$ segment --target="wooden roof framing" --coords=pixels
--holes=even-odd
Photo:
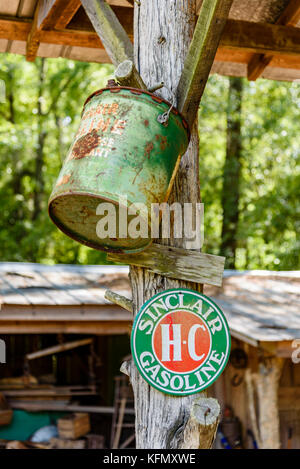
[[[300,78],[300,0],[254,0],[250,3],[246,0],[234,0],[220,43],[212,70],[223,75],[246,76],[250,79],[255,79],[261,76],[266,78],[292,81]],[[34,60],[36,56],[51,57],[63,57],[93,62],[106,63],[110,61],[106,52],[79,0],[13,0],[9,2],[0,0],[0,52],[10,52],[26,55],[28,60]],[[130,38],[133,39],[133,0],[107,0],[110,4]],[[202,6],[199,0],[198,7]]]

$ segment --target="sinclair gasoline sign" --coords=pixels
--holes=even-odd
[[[144,304],[134,322],[131,339],[131,346],[134,359],[140,373],[149,384],[162,392],[174,395],[186,395],[200,392],[212,384],[222,372],[227,362],[230,351],[230,333],[225,317],[220,309],[211,299],[200,293],[186,289],[173,289],[165,291],[154,296]]]

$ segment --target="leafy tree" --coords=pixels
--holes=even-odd
[[[26,62],[24,58],[7,54],[0,57],[0,78],[6,83],[6,101],[0,105],[0,199],[2,203],[2,210],[0,214],[0,260],[44,262],[51,263],[78,263],[94,262],[105,263],[105,257],[103,253],[91,250],[71,240],[61,233],[50,221],[47,211],[47,202],[65,156],[79,124],[81,110],[86,97],[94,91],[104,86],[112,71],[112,66],[106,65],[102,66],[59,59],[38,59],[33,63]]]
[[[229,78],[212,75],[209,80],[199,111],[199,123],[200,145],[199,153],[202,199],[205,204],[205,251],[216,254],[222,249],[222,225],[224,239],[226,234],[230,234],[229,241],[234,243],[236,267],[240,269],[299,269],[299,206],[298,202],[299,182],[299,128],[300,93],[298,84],[260,80],[253,82],[243,81],[243,103],[241,111],[241,127],[242,147],[239,158],[239,198],[234,207],[239,215],[233,235],[223,222],[224,200],[224,174],[233,170],[226,158]],[[113,70],[112,66],[83,63],[61,59],[38,59],[33,63],[29,63],[22,57],[4,53],[0,57],[0,79],[5,81],[6,99],[0,106],[0,261],[25,261],[51,263],[89,263],[101,264],[106,262],[106,255],[101,252],[84,247],[61,233],[49,219],[47,211],[47,202],[63,161],[77,129],[83,104],[89,94],[105,85]],[[227,213],[230,219],[234,212],[231,208]]]
[[[300,110],[300,95],[299,84],[261,80],[254,82],[244,81],[241,120],[242,150],[240,159],[241,167],[240,181],[239,216],[237,233],[236,268],[243,269],[259,269],[282,270],[299,269],[299,203],[297,205],[299,181],[299,161],[300,151],[298,126]],[[222,210],[221,201],[223,172],[226,150],[226,129],[228,86],[229,79],[215,75],[211,77],[200,107],[199,118],[200,148],[200,178],[202,189],[202,198],[205,204],[205,227],[206,233],[204,251],[218,254],[220,247],[222,223]]]

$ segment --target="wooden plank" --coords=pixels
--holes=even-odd
[[[1,392],[5,397],[10,398],[19,399],[28,398],[26,399],[33,398],[42,398],[48,397],[48,399],[52,399],[52,397],[59,399],[77,396],[97,395],[96,391],[89,390],[75,391],[65,390],[67,391],[53,389],[49,389],[39,390],[37,389],[7,390],[4,388]]]
[[[269,63],[269,67],[275,67],[286,69],[291,69],[300,70],[300,57],[298,56],[289,56],[280,55],[276,56],[273,56],[271,62]]]
[[[197,115],[199,105],[215,56],[222,33],[232,4],[232,0],[204,0],[201,7],[197,23],[189,50],[184,63],[184,67],[179,82],[177,90],[178,100],[178,109],[181,111],[191,128]]]
[[[87,406],[63,404],[56,403],[51,401],[49,402],[39,402],[35,401],[31,402],[24,402],[9,400],[10,406],[14,409],[22,409],[30,411],[45,411],[47,410],[52,411],[75,412],[100,413],[98,414],[113,414],[114,410],[114,407],[104,406]],[[134,409],[125,409],[125,414],[134,415]]]
[[[217,51],[215,58],[215,61],[219,62],[223,62],[238,63],[248,64],[249,60],[251,59],[252,55],[250,52],[246,52],[239,50],[231,49],[227,49],[224,47],[220,46]]]
[[[224,268],[225,258],[220,256],[216,256],[195,251],[156,244],[153,244],[144,251],[136,254],[110,254],[107,256],[110,261],[123,263],[146,268],[156,273],[172,278],[185,280],[193,282],[202,283],[218,286],[222,286],[222,277]]]
[[[217,53],[216,60],[230,62],[244,63],[243,55],[253,52],[269,51],[274,57],[269,66],[299,69],[300,59],[300,28],[286,27],[280,26],[280,38],[272,40],[276,36],[277,26],[271,25],[250,23],[232,20],[228,20],[224,29],[223,33]],[[103,45],[96,33],[92,32],[73,30],[70,29],[62,31],[40,31],[40,42],[47,44],[52,44],[72,46],[77,47],[103,49]],[[27,19],[13,19],[0,17],[0,39],[7,39],[13,41],[26,41],[31,29],[31,21]],[[298,46],[291,50],[290,41],[298,42]],[[247,34],[240,34],[244,27]],[[287,41],[287,45],[284,44],[285,37]],[[256,35],[262,35],[258,39]],[[265,28],[269,30],[265,33]]]
[[[104,323],[97,321],[88,321],[84,322],[74,321],[50,321],[46,322],[34,321],[29,321],[25,323],[18,321],[0,321],[0,334],[60,334],[58,333],[66,334],[111,335],[119,335],[130,334],[132,324],[132,320],[120,323],[116,322],[108,322]]]
[[[292,358],[292,354],[295,350],[296,349],[292,347],[293,340],[289,341],[285,341],[277,342],[275,352],[278,357],[287,358]]]
[[[65,4],[64,8],[56,22],[55,27],[55,29],[62,29],[66,28],[69,23],[72,19],[80,7],[81,5],[81,1],[79,0],[70,0],[65,3]]]
[[[133,46],[127,34],[111,7],[107,4],[105,0],[82,0],[82,4],[89,18],[100,38],[113,64],[117,66],[126,60],[130,60],[133,61]],[[136,82],[140,83],[140,88],[146,88],[144,83],[137,70],[134,65],[133,75]]]
[[[131,319],[131,314],[119,307],[109,304],[106,302],[102,304],[84,305],[85,304],[72,306],[65,305],[56,306],[46,305],[3,305],[0,311],[0,321],[13,320],[28,321],[37,320],[45,322],[54,320],[70,321],[75,320],[81,322],[93,320],[97,320],[101,322],[112,321],[117,321],[119,322]]]
[[[255,81],[263,72],[267,66],[271,64],[273,57],[272,55],[258,54],[254,54],[248,64],[247,71],[248,80]],[[281,25],[292,26],[296,26],[300,18],[300,0],[294,0],[289,2],[289,3],[275,24]]]
[[[228,49],[248,51],[251,52],[264,54],[279,54],[295,56],[300,54],[300,28],[262,23],[257,23],[241,21],[228,20],[225,26],[222,37],[219,45]]]
[[[87,338],[89,339],[84,339],[71,342],[64,343],[41,350],[27,354],[26,355],[26,359],[28,360],[32,360],[46,356],[47,356],[62,352],[90,344],[93,342],[93,338]]]
[[[108,3],[113,6],[119,6],[133,8],[134,4],[134,0],[107,0],[107,4]]]
[[[5,0],[1,0],[0,2],[0,6],[1,14],[6,15],[12,16],[16,16],[18,12],[19,6],[19,1],[21,0],[11,0],[9,1]]]

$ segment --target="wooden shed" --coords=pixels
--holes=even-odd
[[[118,292],[129,291],[128,267],[102,266],[88,266],[62,265],[49,266],[37,264],[15,263],[0,263],[0,334],[84,334],[105,335],[126,334],[130,331],[131,317],[130,313],[120,307],[110,304],[104,297],[105,289],[112,287]]]
[[[296,364],[290,361],[291,346],[298,335],[297,311],[286,305],[286,298],[295,294],[288,290],[283,294],[281,290],[282,276],[270,281],[265,289],[256,285],[264,282],[267,277],[254,281],[255,276],[248,281],[252,288],[239,291],[242,277],[228,277],[229,287],[225,285],[223,291],[210,293],[227,313],[234,341],[233,346],[245,352],[240,386],[232,386],[231,376],[233,361],[224,376],[215,387],[220,400],[230,405],[243,423],[244,432],[250,426],[259,447],[297,446],[297,418],[296,403],[290,417],[281,417],[289,425],[280,427],[280,376],[285,380],[284,406],[291,405],[292,399],[287,399],[288,391],[292,397],[297,394]],[[217,20],[218,9],[210,15],[211,21],[207,21],[201,7],[205,4],[200,0],[197,5],[200,21],[187,56],[188,60],[184,67],[184,79],[180,78],[179,108],[193,124],[209,72],[225,75],[247,77],[250,81],[261,77],[276,80],[296,81],[300,79],[300,0],[236,0],[222,3],[222,19]],[[27,60],[32,61],[37,57],[60,57],[102,63],[110,62],[107,52],[116,66],[134,55],[130,44],[134,30],[140,53],[144,58],[154,56],[157,47],[163,47],[167,40],[162,34],[154,41],[147,43],[149,27],[133,21],[133,5],[140,3],[135,0],[108,0],[117,18],[110,12],[108,16],[97,14],[94,2],[83,0],[84,8],[79,0],[12,0],[8,2],[0,1],[0,52],[26,55]],[[74,332],[95,326],[99,333],[113,331],[125,334],[125,322],[115,312],[117,320],[104,319],[106,307],[113,311],[112,306],[103,306],[103,317],[99,321],[94,305],[82,299],[88,290],[86,284],[79,300],[72,304],[71,327],[62,312],[68,311],[62,303],[56,306],[46,293],[41,299],[49,298],[47,304],[23,300],[16,310],[6,302],[2,309],[4,331],[20,330],[29,332],[47,330]],[[174,436],[176,424],[190,412],[190,401],[185,399],[178,415],[178,400],[155,395],[151,388],[143,396],[138,375],[134,383],[138,424],[140,428],[152,428],[156,431],[140,432],[137,447],[167,447],[169,432],[157,432],[156,428],[169,427]],[[168,81],[168,85],[175,89],[182,70],[184,56],[182,47],[175,60],[175,50],[167,44],[165,51],[174,53],[160,54],[157,61],[145,61],[145,68],[135,63],[142,76],[159,67],[159,79]],[[197,200],[198,182],[197,166],[198,152],[195,132],[195,150],[189,154],[189,165],[179,167],[177,187],[184,188],[174,194],[177,201]],[[145,279],[132,267],[133,305],[135,314],[146,298],[144,286]],[[186,38],[177,27],[176,15],[169,21],[169,11],[162,8],[166,22],[179,37],[180,46],[185,46],[190,36],[186,31]],[[159,30],[154,12],[141,2],[141,9]],[[293,286],[296,281],[286,274],[286,284]],[[148,413],[140,412],[145,403],[150,404]],[[99,17],[108,19],[105,29],[100,23]],[[118,47],[113,48],[113,40],[121,43],[120,52]],[[288,428],[288,433],[280,436],[280,428]],[[25,309],[28,315],[26,321],[20,322]],[[262,300],[258,293],[259,288],[268,299]],[[155,416],[151,405],[161,410]],[[152,293],[156,292],[157,285],[152,281]],[[197,39],[202,31],[203,27],[200,49]],[[52,287],[46,278],[47,293]],[[181,447],[179,437],[173,447]],[[15,292],[19,300],[22,296],[16,287]],[[172,280],[167,280],[163,286],[172,285]],[[88,17],[86,12],[92,2],[92,7]],[[229,292],[236,288],[236,298]],[[54,291],[60,293],[64,290],[56,287]],[[178,61],[178,70],[172,65]],[[156,435],[162,438],[157,444]],[[38,320],[44,314],[45,321]],[[89,18],[93,21],[97,35]],[[253,294],[249,301],[249,290]],[[102,43],[106,43],[106,51]]]
[[[249,435],[249,429],[254,434],[257,444],[266,447],[276,444],[282,447],[300,448],[300,349],[300,299],[299,295],[300,273],[296,272],[251,271],[247,272],[225,271],[222,289],[206,285],[204,293],[211,297],[223,310],[229,323],[232,337],[232,352],[230,361],[224,373],[209,390],[209,394],[218,398],[224,411],[229,406],[241,424],[241,438],[243,447],[253,448],[253,442]],[[120,353],[111,344],[109,357],[105,348],[100,351],[102,360],[115,361],[114,368],[103,376],[112,396],[113,373],[117,374],[123,355],[129,352],[129,336],[132,320],[131,314],[123,308],[111,304],[103,298],[105,290],[111,288],[127,297],[131,296],[127,267],[117,266],[81,266],[65,265],[49,266],[37,264],[1,263],[0,268],[1,299],[0,322],[0,338],[16,336],[34,337],[38,334],[46,335],[63,334],[68,337],[86,334],[115,338],[121,345],[120,338],[124,337]],[[35,351],[34,342],[25,350],[25,341],[23,353]],[[13,355],[9,341],[7,354]],[[272,430],[268,428],[272,421]]]
[[[105,445],[109,445],[110,429],[114,437],[112,424],[117,417],[118,409],[115,405],[115,378],[120,375],[120,366],[124,357],[130,353],[129,338],[132,320],[131,314],[122,308],[108,302],[104,297],[105,289],[111,288],[124,295],[129,295],[128,267],[116,266],[106,266],[46,265],[8,262],[0,264],[0,337],[1,353],[5,347],[5,358],[0,352],[0,390],[16,414],[16,420],[23,418],[22,412],[29,416],[37,413],[70,412],[86,412],[91,416],[94,432],[106,439]],[[6,437],[6,427],[0,426],[0,439]],[[133,420],[133,409],[126,411]],[[9,436],[14,431],[9,428]]]
[[[224,311],[230,326],[232,337],[231,357],[225,372],[210,390],[211,395],[217,397],[223,408],[223,417],[225,408],[229,407],[241,425],[240,439],[243,447],[253,448],[253,436],[259,447],[300,448],[300,365],[300,276],[299,272],[284,272],[256,271],[242,272],[226,271],[222,289],[207,287],[204,292],[213,297],[216,302]],[[230,428],[234,428],[234,417],[224,417]]]

